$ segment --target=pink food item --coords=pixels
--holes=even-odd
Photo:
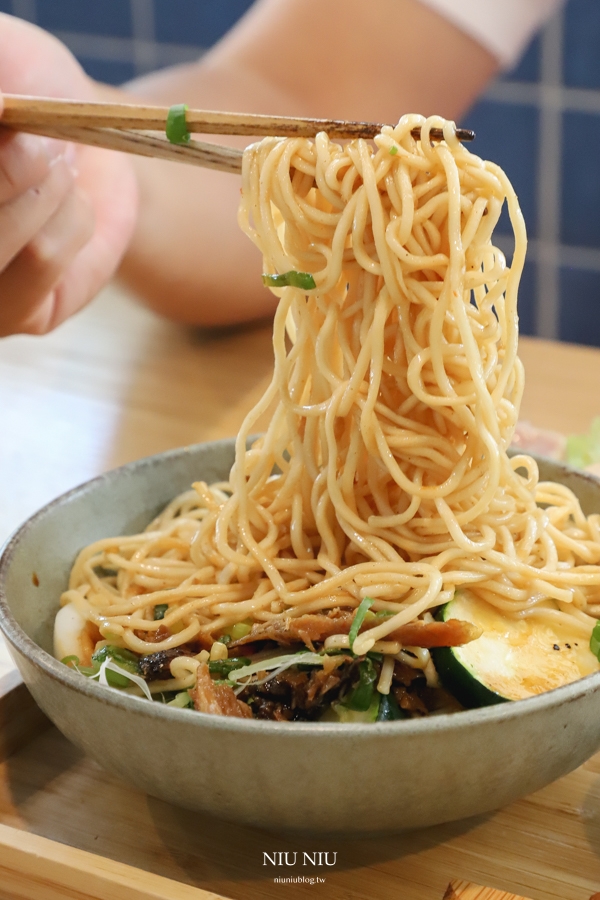
[[[564,458],[566,439],[564,435],[550,430],[537,428],[529,422],[519,421],[516,426],[512,441],[512,446],[526,453],[534,453],[551,459],[560,460]]]

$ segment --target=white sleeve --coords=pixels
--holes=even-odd
[[[419,0],[426,5],[435,10],[490,51],[500,62],[505,69],[514,65],[531,38],[541,26],[562,4],[565,0]]]

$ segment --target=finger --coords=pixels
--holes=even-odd
[[[57,286],[52,320],[47,322],[45,331],[54,328],[92,299],[114,273],[131,237],[137,217],[137,184],[133,170],[127,158],[120,154],[86,147],[82,153],[80,181],[84,182],[86,193],[92,202],[96,223],[94,235],[78,254]]]
[[[26,134],[16,134],[8,130],[0,130],[0,205],[10,201],[34,186],[39,185],[49,174],[51,162],[64,152],[64,143]]]
[[[13,200],[0,207],[0,271],[4,269],[23,247],[28,244],[57,210],[59,206],[73,186],[73,173],[64,159],[59,157],[52,166],[48,175],[40,184],[31,188]]]
[[[73,188],[60,206],[43,227],[12,262],[0,277],[0,337],[14,332],[39,333],[46,331],[53,317],[54,289],[69,266],[82,248],[92,237],[94,230],[94,214],[89,201],[78,189]]]

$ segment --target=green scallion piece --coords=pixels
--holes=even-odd
[[[105,645],[92,654],[92,663],[96,663],[100,665],[108,658],[112,659],[116,664],[129,671],[135,674],[139,674],[139,659],[137,655],[130,650],[113,645]]]
[[[377,719],[377,721],[391,721],[408,718],[406,711],[401,708],[392,694],[382,694],[381,696]]]
[[[77,668],[80,663],[79,657],[75,655],[70,655],[61,659],[61,663],[69,667],[73,668]]]
[[[367,658],[359,664],[359,682],[349,695],[343,701],[344,706],[350,709],[360,711],[365,711],[369,709],[373,700],[375,690],[375,686],[378,676],[378,672],[372,660]]]
[[[121,668],[125,671],[135,675],[139,675],[139,664],[138,657],[132,651],[113,645],[105,645],[92,654],[92,664],[97,672],[106,659],[111,659]],[[125,675],[106,668],[106,676],[108,684],[112,687],[121,688],[130,686],[130,681]]]
[[[365,597],[358,606],[349,633],[349,641],[350,649],[352,649],[354,642],[365,619],[366,613],[373,604],[374,600],[368,597]]]
[[[392,155],[396,155],[398,152],[398,148],[395,146],[391,146],[389,150],[389,154]]]
[[[177,708],[189,708],[193,707],[193,702],[191,696],[187,690],[176,694],[172,700],[168,701],[166,705]]]
[[[164,617],[168,609],[168,604],[157,604],[154,608],[154,620],[162,620]]]
[[[238,657],[219,660],[212,660],[208,661],[209,673],[220,675],[225,678],[234,670],[251,664],[251,659],[246,657]]]
[[[230,627],[229,632],[231,639],[235,641],[247,636],[251,632],[252,628],[251,624],[245,622],[241,622],[235,624]]]
[[[280,288],[288,286],[296,287],[305,290],[312,290],[316,288],[316,284],[312,274],[303,272],[290,271],[283,274],[262,274],[262,282],[268,287]]]
[[[166,136],[171,143],[178,144],[185,144],[189,143],[191,136],[188,130],[186,120],[186,112],[189,107],[185,104],[178,104],[170,107],[168,111],[166,126]]]
[[[600,621],[598,621],[594,627],[590,640],[590,649],[593,654],[600,660]]]

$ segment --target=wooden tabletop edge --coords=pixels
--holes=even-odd
[[[17,896],[22,900],[46,900],[64,895],[75,900],[228,900],[223,896],[155,874],[9,826],[0,824],[0,879],[9,896]]]

